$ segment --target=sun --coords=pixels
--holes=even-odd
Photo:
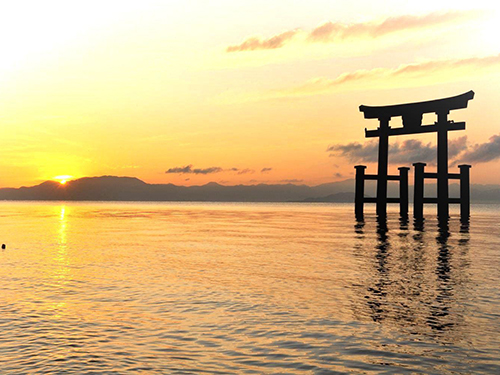
[[[61,185],[65,185],[73,176],[69,175],[61,175],[53,178],[53,180],[58,181]]]

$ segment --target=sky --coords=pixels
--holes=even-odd
[[[0,3],[0,38],[2,53],[0,63],[0,187],[32,186],[46,180],[108,175],[137,177],[148,183],[173,183],[179,185],[199,185],[214,181],[222,184],[295,183],[314,185],[353,178],[354,164],[366,164],[368,174],[376,171],[376,142],[364,138],[364,128],[376,129],[377,120],[365,120],[358,106],[404,103],[454,96],[474,89],[475,95],[468,108],[450,113],[451,120],[468,122],[466,131],[450,132],[450,172],[461,163],[472,163],[471,183],[500,184],[500,4],[490,1],[386,1],[268,0],[96,1],[74,2],[45,0]],[[435,169],[435,134],[390,138],[390,171],[420,161]],[[433,124],[435,115],[424,115],[424,124]],[[399,126],[402,120],[394,118],[390,125]]]

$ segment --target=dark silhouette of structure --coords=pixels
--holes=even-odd
[[[428,203],[437,203],[438,218],[446,219],[449,215],[449,203],[457,203],[461,205],[461,219],[468,219],[470,212],[470,165],[459,165],[460,173],[448,173],[448,131],[465,130],[465,122],[456,122],[448,120],[448,115],[451,110],[466,108],[469,100],[473,99],[474,95],[473,90],[457,96],[429,101],[376,107],[360,105],[359,109],[366,119],[378,119],[380,124],[378,129],[372,130],[365,129],[365,138],[379,137],[378,160],[378,170],[376,175],[365,174],[366,166],[360,165],[356,166],[355,214],[359,218],[363,218],[364,202],[376,203],[376,211],[379,216],[386,216],[387,203],[399,203],[401,216],[408,216],[408,167],[399,167],[400,175],[388,175],[388,153],[390,136],[417,134],[437,132],[437,173],[425,172],[425,163],[414,163],[414,208],[413,213],[415,218],[423,218],[423,204]],[[429,198],[424,196],[424,180],[427,178],[437,179],[437,198]],[[364,180],[377,180],[376,198],[364,197]],[[449,198],[448,179],[460,179],[460,198]],[[387,198],[387,183],[392,180],[400,183],[400,198]],[[436,113],[437,121],[431,125],[422,125],[422,118],[424,113]],[[403,127],[390,128],[389,123],[392,117],[402,117]]]

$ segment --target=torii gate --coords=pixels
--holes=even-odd
[[[424,203],[438,203],[438,218],[445,218],[449,217],[449,203],[461,203],[461,218],[469,216],[470,197],[469,188],[469,173],[470,165],[460,165],[460,174],[448,174],[448,131],[465,130],[465,122],[448,121],[448,115],[451,110],[466,108],[469,100],[473,99],[474,95],[473,90],[457,96],[442,99],[420,102],[376,107],[362,105],[358,107],[366,119],[378,119],[381,125],[375,130],[365,130],[365,138],[379,137],[378,160],[378,175],[367,175],[363,172],[366,166],[356,165],[356,182],[355,211],[357,216],[363,216],[363,202],[375,202],[377,215],[386,215],[386,209],[387,203],[400,203],[400,210],[402,215],[407,215],[408,209],[408,167],[401,167],[399,176],[388,176],[388,152],[389,136],[429,133],[430,132],[437,132],[437,173],[424,173],[425,163],[414,163],[415,171],[414,217],[422,217]],[[437,198],[424,198],[423,194],[424,178],[437,178]],[[377,180],[377,194],[375,198],[364,198],[364,183],[365,179]],[[457,199],[450,199],[448,181],[450,179],[460,179],[461,184],[461,197]],[[398,180],[400,184],[400,198],[387,198],[387,180]],[[438,121],[431,125],[422,125],[422,117],[424,113],[436,113]],[[390,118],[402,116],[403,126],[394,128],[389,127]]]

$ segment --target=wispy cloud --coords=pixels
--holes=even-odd
[[[238,168],[234,167],[225,169],[220,167],[197,168],[193,168],[192,164],[186,166],[169,168],[165,173],[168,174],[194,174],[203,175],[219,173],[224,172],[234,172],[239,175],[247,174],[251,174],[255,173],[255,169],[245,168]]]
[[[464,153],[460,156],[455,164],[460,162],[475,163],[482,163],[500,159],[500,133],[499,135],[495,135],[489,138],[489,141],[481,144],[476,144],[472,146]]]
[[[276,49],[282,47],[296,35],[300,32],[300,29],[293,30],[287,31],[266,39],[264,39],[257,37],[252,37],[248,38],[240,44],[227,47],[226,52],[239,52],[244,51],[263,50]]]
[[[450,11],[446,12],[435,12],[423,15],[405,15],[394,17],[390,17],[378,22],[374,21],[370,22],[348,24],[337,22],[327,22],[309,31],[306,31],[299,28],[282,32],[269,38],[253,37],[249,37],[239,44],[227,47],[226,52],[235,52],[276,49],[284,47],[288,43],[298,39],[299,35],[303,36],[302,41],[308,43],[313,43],[318,42],[329,43],[342,41],[347,39],[362,38],[378,38],[390,34],[411,30],[417,30],[469,21],[478,18],[484,14],[484,12],[478,11]]]
[[[449,82],[455,82],[462,79],[468,79],[490,73],[500,72],[500,54],[488,56],[459,59],[433,60],[408,64],[403,64],[393,68],[378,68],[367,70],[359,70],[343,73],[334,78],[318,77],[309,80],[300,85],[291,87],[258,92],[231,92],[227,94],[220,94],[215,103],[222,104],[227,104],[289,98],[295,98],[330,94],[355,90],[370,90],[411,87],[419,87]]]
[[[240,175],[245,174],[251,174],[255,173],[255,170],[248,168],[243,169],[235,168],[230,168],[229,171],[235,172]]]
[[[389,148],[389,161],[397,163],[403,163],[424,162],[434,164],[436,160],[437,151],[436,146],[430,143],[424,143],[418,140],[406,140],[400,143],[391,144]],[[328,147],[327,152],[330,152],[330,156],[342,157],[354,163],[359,162],[365,162],[370,163],[377,162],[378,156],[378,143],[375,141],[371,141],[364,144],[356,143],[341,144]],[[449,141],[449,158],[453,159],[463,152],[467,150],[467,137],[463,136],[454,140]]]
[[[448,141],[448,155],[450,159],[453,159],[457,157],[462,153],[467,151],[469,147],[467,141],[467,136],[463,136],[453,140]]]
[[[267,173],[271,171],[272,171],[273,168],[269,167],[265,167],[261,169],[261,173]]]
[[[199,168],[192,168],[192,165],[186,165],[188,166],[180,167],[176,167],[168,169],[165,173],[168,174],[209,174],[218,173],[223,171],[223,169],[219,167]]]
[[[371,22],[350,24],[346,24],[335,22],[327,22],[311,31],[308,37],[309,41],[322,42],[331,42],[351,38],[359,38],[363,37],[376,38],[389,34],[409,30],[427,28],[466,21],[479,17],[483,13],[478,11],[473,12],[469,11],[450,11],[448,12],[435,12],[424,15],[405,15],[387,18],[380,22]]]
[[[344,73],[332,79],[322,77],[309,80],[303,85],[282,90],[278,90],[268,93],[268,97],[272,98],[292,96],[304,96],[322,94],[334,92],[340,89],[354,88],[361,85],[365,90],[369,88],[386,88],[392,85],[399,87],[412,84],[421,85],[439,82],[445,82],[449,80],[455,80],[459,77],[466,77],[476,74],[483,69],[500,67],[500,54],[491,56],[462,59],[434,60],[424,62],[401,65],[396,68],[391,69],[385,68],[377,68],[369,70],[360,70]]]
[[[356,142],[345,144],[340,144],[327,147],[327,152],[330,152],[330,157],[342,157],[354,163],[359,162],[377,162],[377,157],[378,143],[374,141],[371,141],[364,144]]]

